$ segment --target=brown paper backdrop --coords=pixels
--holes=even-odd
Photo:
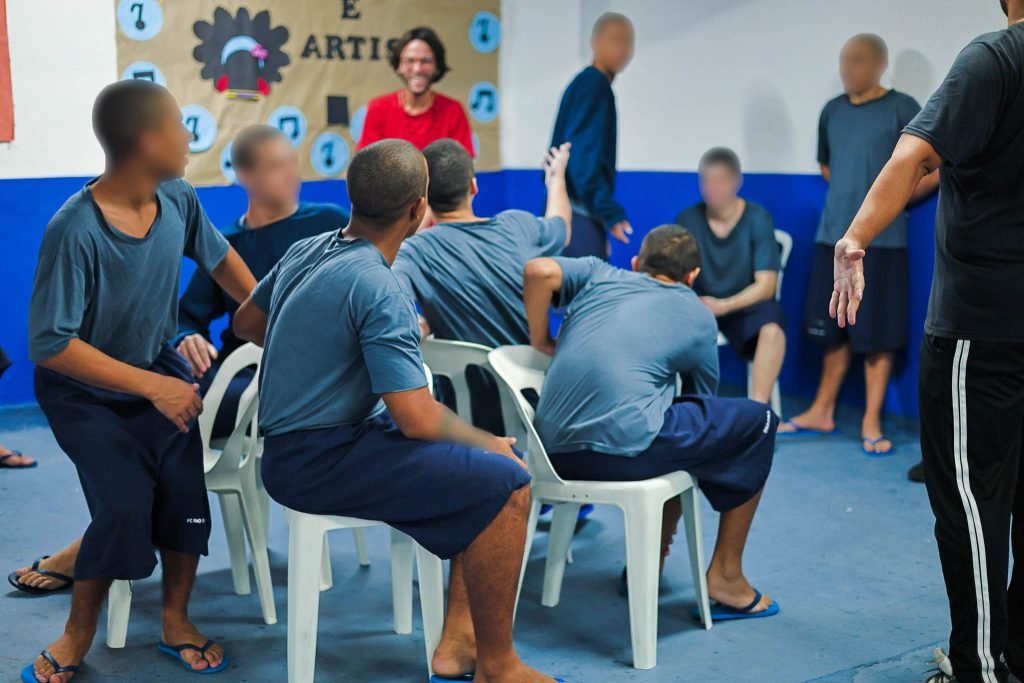
[[[225,166],[226,146],[239,130],[253,123],[278,123],[289,135],[297,128],[289,122],[268,121],[273,112],[284,105],[298,109],[307,121],[307,132],[298,147],[304,180],[340,177],[355,148],[353,130],[358,110],[372,98],[403,86],[387,62],[387,43],[416,25],[433,27],[445,44],[450,71],[436,87],[438,91],[462,101],[479,144],[478,170],[499,170],[498,102],[490,114],[486,96],[476,98],[479,106],[475,110],[468,105],[475,84],[498,84],[498,46],[500,42],[500,0],[264,0],[256,2],[187,0],[116,0],[118,68],[122,78],[142,77],[164,82],[182,106],[186,125],[195,126],[198,140],[190,160],[187,178],[197,185],[227,184],[231,166]],[[316,138],[327,131],[339,135],[347,147],[347,155],[334,138]],[[328,123],[328,96],[333,98],[333,124]],[[209,118],[189,105],[197,105],[209,112]],[[341,124],[347,113],[350,125]]]

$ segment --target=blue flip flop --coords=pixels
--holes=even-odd
[[[80,665],[72,665],[64,666],[60,665],[54,657],[47,649],[41,651],[40,655],[49,662],[54,669],[53,675],[64,673],[76,673],[80,670]],[[35,673],[34,662],[24,668],[21,673],[21,683],[38,683]]]
[[[10,452],[1,456],[0,457],[0,469],[27,469],[36,467],[39,461],[35,460],[30,464],[26,465],[24,464],[18,465],[6,464],[7,460],[13,457],[19,457],[24,455],[21,451],[15,450],[10,450]]]
[[[36,559],[33,563],[30,571],[61,581],[65,582],[65,584],[56,588],[41,588],[25,585],[20,583],[17,572],[13,572],[8,575],[8,581],[15,588],[27,594],[35,596],[45,595],[57,592],[65,589],[74,584],[74,578],[57,572],[46,570],[39,567],[40,562],[51,556],[43,556]]]
[[[452,681],[465,681],[469,682],[473,681],[473,674],[465,674],[460,677],[454,678],[450,678],[432,675],[430,679],[430,683],[444,683]],[[553,678],[558,683],[566,683],[565,679],[559,678]]]
[[[896,448],[890,439],[883,434],[883,435],[873,439],[869,438],[862,439],[862,448],[865,455],[878,458],[892,456]],[[873,447],[882,441],[889,441],[891,445],[890,449],[885,452],[870,451],[866,445]]]
[[[837,426],[831,431],[816,430],[799,425],[791,420],[781,422],[780,426],[784,425],[793,429],[793,431],[776,431],[777,438],[793,438],[824,437],[831,436],[839,434],[841,430]]]
[[[181,653],[186,650],[194,650],[203,655],[216,642],[210,639],[201,647],[188,643],[182,644],[175,646],[170,646],[162,641],[157,645],[157,649],[161,652],[179,661],[185,669],[193,673],[203,675],[209,675],[218,673],[226,668],[229,662],[225,655],[222,660],[221,664],[216,667],[210,667],[200,670],[194,669],[184,658]]]
[[[767,609],[757,612],[751,612],[759,603],[763,597],[761,593],[755,589],[755,596],[752,602],[744,608],[736,608],[716,602],[711,605],[711,621],[724,621],[770,617],[779,613],[780,609],[778,604],[774,599]],[[697,621],[701,621],[699,608],[694,607],[691,614]]]

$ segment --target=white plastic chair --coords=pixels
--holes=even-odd
[[[357,549],[365,554],[365,546],[361,541],[363,528],[387,525],[382,522],[349,517],[304,513],[285,508],[285,515],[289,525],[288,613],[287,660],[289,683],[311,683],[314,679],[320,592],[330,587],[331,576],[326,532],[337,529],[352,529],[357,535]],[[393,627],[396,634],[407,634],[412,632],[413,573],[414,561],[418,572],[421,608],[428,672],[432,674],[431,664],[434,651],[440,642],[444,619],[443,565],[441,559],[421,547],[410,536],[391,528]],[[429,367],[424,365],[428,388],[433,385],[433,376]]]
[[[688,473],[680,471],[661,477],[636,482],[607,482],[564,480],[555,471],[533,426],[534,409],[523,395],[524,388],[540,393],[550,358],[528,346],[499,347],[489,354],[490,366],[515,401],[527,438],[527,449],[533,482],[530,536],[542,501],[555,504],[549,540],[542,599],[542,604],[551,607],[558,605],[568,550],[581,504],[613,504],[624,512],[627,559],[630,622],[634,668],[649,669],[656,665],[659,574],[663,505],[670,497],[681,496],[690,561],[700,614],[706,630],[712,626],[706,580],[697,483]]]
[[[782,287],[784,272],[793,247],[793,240],[790,234],[776,228],[775,237],[780,249],[780,268],[777,280],[776,299],[781,300]],[[777,380],[771,392],[770,405],[773,411],[778,415],[782,415],[781,395],[778,381]],[[748,362],[748,396],[753,393],[753,362]],[[728,340],[720,331],[717,340],[718,347],[728,346]]]
[[[327,559],[324,555],[326,532],[336,529],[361,530],[368,527],[383,526],[382,522],[346,517],[306,514],[285,508],[285,514],[289,524],[287,664],[289,683],[311,683],[314,679],[320,595],[320,582]],[[391,528],[391,546],[394,631],[400,635],[412,632],[413,571],[414,555],[418,569],[420,597],[428,671],[435,650],[440,641],[444,617],[443,561],[415,543],[411,537]]]
[[[233,352],[225,359],[204,398],[204,410],[198,420],[203,448],[207,490],[218,493],[228,544],[234,588],[237,595],[247,595],[251,590],[244,538],[249,539],[258,591],[265,623],[272,624],[277,622],[267,545],[267,521],[269,500],[260,480],[258,459],[261,453],[262,441],[258,436],[258,404],[257,391],[259,371],[262,360],[262,349],[252,344],[246,344]],[[238,373],[254,365],[257,371],[240,398],[235,428],[227,440],[214,445],[212,437],[213,425],[228,386]],[[129,581],[114,581],[108,599],[107,645],[112,648],[125,647],[131,600],[131,586]]]

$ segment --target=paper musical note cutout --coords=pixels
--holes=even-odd
[[[278,124],[280,130],[293,140],[299,139],[300,133],[300,128],[297,116],[290,116],[283,116],[279,119]],[[289,125],[291,128],[290,133],[288,129]]]
[[[143,17],[143,3],[133,3],[130,7],[130,11],[136,14],[135,28],[141,31],[146,28],[146,23]]]

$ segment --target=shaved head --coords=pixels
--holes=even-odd
[[[852,37],[847,41],[847,45],[860,44],[869,48],[880,61],[888,61],[888,47],[885,41],[881,37],[876,34],[870,33],[860,33]]]
[[[385,139],[370,145],[356,153],[349,166],[347,174],[347,189],[351,201],[353,218],[359,218],[383,228],[389,227],[398,222],[408,213],[416,202],[427,195],[427,165],[424,156],[414,145],[400,139]]]
[[[592,30],[592,38],[597,37],[607,28],[612,25],[618,25],[628,27],[631,31],[633,26],[630,20],[623,14],[615,12],[605,12],[596,20]]]

